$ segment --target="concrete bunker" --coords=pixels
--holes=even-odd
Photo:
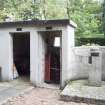
[[[60,81],[61,75],[60,76],[61,72],[61,64],[62,66],[61,60],[61,56],[62,58],[61,53],[62,46],[61,41],[62,31],[58,30],[56,32],[56,30],[54,31],[39,31],[38,33],[40,36],[42,40],[43,47],[42,48],[42,57],[43,55],[42,60],[43,58],[42,63],[42,67],[43,65],[42,69],[44,69],[44,82],[47,83],[60,84],[61,80]],[[39,45],[40,47],[40,44]]]
[[[30,76],[30,82],[36,86],[43,87],[49,86],[44,82],[59,83],[60,85],[60,87],[64,87],[66,83],[67,80],[69,80],[71,75],[70,70],[71,66],[72,48],[75,44],[74,43],[74,31],[76,27],[76,24],[73,22],[66,19],[61,19],[63,20],[34,20],[24,21],[8,22],[4,22],[0,23],[0,49],[2,49],[0,53],[1,54],[0,58],[1,74],[1,80],[4,81],[8,81],[13,80],[13,68],[14,60],[16,64],[16,58],[20,58],[15,56],[15,53],[13,53],[13,46],[15,49],[16,40],[20,39],[19,38],[19,36],[24,36],[23,39],[25,39],[25,36],[29,36],[31,37],[27,39],[31,42],[27,45],[26,51],[30,46],[30,51],[27,56],[30,56],[30,61],[26,61],[31,63],[26,67],[30,69],[30,73],[27,74]],[[49,73],[45,72],[45,70],[47,59],[46,55],[51,55],[47,58],[51,58],[50,61],[54,63],[47,63],[47,66],[50,65],[48,70],[50,71]],[[55,38],[60,39],[60,47],[53,47]],[[56,62],[51,59],[56,59],[58,63],[54,65],[51,64],[53,64]],[[24,42],[22,41],[21,41],[17,43],[19,44]],[[21,44],[21,47],[24,48],[23,44]],[[13,39],[15,40],[14,42],[15,44],[13,44]],[[47,79],[44,77],[48,77],[48,82]],[[22,53],[23,48],[20,52]],[[56,70],[58,72],[54,73]],[[22,74],[25,74],[21,72],[19,72]],[[51,71],[55,71],[52,73],[51,72]],[[53,56],[52,58],[51,56],[52,54]],[[22,60],[24,58],[23,56]],[[17,66],[17,64],[14,65]],[[47,76],[44,75],[48,74],[47,75]],[[23,63],[22,66],[23,68]],[[58,76],[55,75],[57,74]],[[57,77],[56,79],[54,78]]]
[[[13,64],[15,67],[17,71],[18,77],[24,78],[22,77],[24,77],[28,79],[30,79],[30,33],[28,32],[25,32],[21,33],[11,33],[12,39],[12,50],[13,54],[12,52],[13,56],[12,58],[13,60]],[[16,72],[13,68],[13,78],[15,79],[16,77],[15,76]]]

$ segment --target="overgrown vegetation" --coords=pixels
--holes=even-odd
[[[20,20],[37,19],[61,19],[68,18],[72,20],[77,23],[78,27],[76,32],[76,36],[79,37],[86,36],[90,36],[95,34],[99,34],[102,33],[102,26],[101,22],[102,18],[102,4],[96,0],[0,0],[0,21],[5,21],[3,20],[7,17],[11,17],[15,19],[13,20]]]
[[[104,35],[105,37],[105,0],[103,2],[103,13],[102,24],[103,28],[102,26]]]

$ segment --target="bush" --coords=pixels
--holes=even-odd
[[[105,38],[76,38],[75,40],[76,46],[80,46],[90,44],[94,44],[92,43],[97,44],[101,46],[105,46]]]

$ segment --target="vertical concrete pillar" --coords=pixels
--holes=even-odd
[[[44,81],[44,51],[42,50],[45,50],[44,46],[44,42],[42,37],[41,34],[36,31],[32,32],[31,31],[30,40],[30,57],[31,55],[30,59],[31,58],[30,62],[31,66],[31,75],[30,79],[33,84],[37,86],[42,86]]]
[[[95,86],[100,86],[101,85],[102,77],[102,52],[93,52],[95,53],[91,53],[92,61],[92,67],[89,72],[89,84]]]
[[[0,35],[0,50],[1,48],[0,53],[0,62],[1,70],[1,74],[2,78],[1,76],[2,81],[8,81],[13,79],[12,73],[12,69],[13,65],[12,67],[13,62],[12,55],[12,41],[11,37],[8,32],[4,34],[4,33],[1,32]]]
[[[39,77],[38,81],[38,85],[41,86],[43,85],[44,81],[44,69],[45,71],[44,64],[45,66],[44,59],[45,61],[44,56],[45,56],[44,53],[45,48],[44,47],[44,41],[42,36],[40,32],[38,35],[38,57],[39,55],[38,60],[39,58],[38,63],[39,61],[38,70],[39,68],[38,73],[38,79]]]
[[[69,80],[71,73],[72,72],[70,68],[72,64],[71,62],[73,58],[73,54],[72,49],[73,48],[75,44],[74,39],[74,28],[73,28],[69,26],[65,27],[62,31],[62,66],[61,81],[61,87],[64,87],[66,83],[67,80]]]
[[[68,42],[67,33],[67,29],[66,28],[62,30],[62,64],[61,77],[61,88],[65,86],[66,79],[67,75],[66,77],[67,64],[67,54],[68,56],[67,51],[68,53],[67,46],[67,40]]]
[[[13,62],[14,64],[13,59],[13,37],[10,33],[8,36],[9,40],[9,67],[8,71],[9,75],[9,80],[13,80]]]
[[[37,85],[38,83],[38,69],[39,71],[38,66],[38,35],[37,31],[33,30],[30,34],[30,79],[31,83],[34,83],[32,84]]]

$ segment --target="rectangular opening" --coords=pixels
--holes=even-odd
[[[44,68],[44,81],[45,83],[56,84],[60,84],[60,80],[61,76],[60,78],[61,68],[61,36],[62,32],[60,31],[41,31],[40,33],[39,31],[39,36],[40,34],[43,40],[44,44],[43,50],[44,48],[44,54],[43,52],[44,56],[44,62],[43,60]]]
[[[30,78],[30,33],[26,32],[28,33],[12,33],[13,48],[13,63],[14,67],[13,72],[13,78],[17,78],[19,77],[24,78],[29,80]]]

